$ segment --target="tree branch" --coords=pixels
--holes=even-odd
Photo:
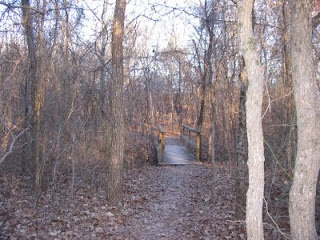
[[[15,142],[22,134],[28,130],[28,128],[27,128],[22,131],[16,136],[15,136],[10,145],[9,151],[6,152],[4,156],[0,159],[0,164],[2,164],[7,157],[13,152],[13,149]]]
[[[38,10],[32,7],[17,5],[15,5],[1,1],[0,0],[0,5],[6,6],[9,9],[29,9],[35,12],[40,14],[44,14],[44,12]]]

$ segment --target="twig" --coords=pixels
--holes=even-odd
[[[6,152],[4,156],[0,159],[0,164],[2,164],[7,157],[13,152],[13,148],[16,140],[26,131],[29,129],[27,128],[22,131],[16,136],[15,136],[10,145],[9,151]]]
[[[269,95],[268,89],[266,85],[266,88],[268,96],[268,105],[265,110],[262,116],[263,119],[265,115],[269,109],[270,108],[271,110],[271,103],[272,103],[279,100],[287,97],[291,95],[293,92],[292,90],[288,93],[283,96],[280,97],[272,100],[271,99]]]
[[[42,11],[40,11],[35,8],[27,6],[16,5],[10,4],[12,3],[7,3],[3,1],[0,1],[0,5],[2,5],[8,8],[9,9],[28,9],[40,14],[44,14],[44,12]]]
[[[226,222],[234,223],[241,224],[245,224],[247,223],[243,220],[236,220],[238,221],[230,220],[226,220]]]
[[[268,216],[271,220],[281,235],[285,237],[286,239],[290,239],[290,236],[282,231],[279,226],[275,221],[270,214],[268,210],[268,204],[265,198],[263,198],[265,203],[266,212]]]
[[[292,178],[288,172],[286,170],[281,164],[276,155],[272,149],[272,148],[266,140],[264,140],[264,144],[266,144],[266,145],[269,149],[272,154],[272,155],[274,159],[280,167],[281,169],[285,174],[288,178],[292,179]]]

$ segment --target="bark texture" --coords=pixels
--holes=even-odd
[[[264,72],[259,60],[257,44],[253,31],[252,24],[252,13],[254,0],[240,0],[238,3],[238,27],[240,42],[240,49],[245,61],[245,65],[247,66],[248,80],[248,87],[246,105],[246,117],[248,146],[248,159],[249,181],[249,185],[247,193],[246,212],[247,239],[257,240],[264,239],[263,230],[262,212],[264,191],[264,150],[263,141],[262,120],[261,116],[262,110],[263,82],[264,77],[262,73]]]
[[[124,148],[124,132],[123,89],[124,78],[123,49],[124,27],[126,0],[117,0],[116,3],[114,15],[112,35],[112,74],[111,97],[111,108],[112,114],[111,133],[111,156],[108,173],[108,182],[107,187],[109,200],[114,203],[121,201],[123,193],[122,184],[122,180]]]
[[[38,74],[38,64],[36,53],[37,48],[36,47],[35,35],[33,29],[33,22],[30,4],[30,0],[24,0],[21,2],[23,18],[23,23],[28,49],[28,56],[30,64],[29,76],[30,90],[31,102],[32,114],[30,123],[31,127],[31,136],[32,140],[31,145],[31,159],[29,163],[25,164],[28,168],[30,167],[32,171],[32,177],[34,181],[34,189],[37,198],[41,189],[41,167],[40,146],[39,142],[40,138],[40,112],[41,108],[40,91],[40,85]]]
[[[240,75],[241,84],[240,89],[239,110],[239,114],[238,118],[239,118],[237,138],[237,167],[236,198],[237,204],[236,211],[236,215],[238,219],[243,219],[245,212],[245,206],[246,202],[245,193],[247,189],[246,182],[246,164],[245,166],[247,153],[245,145],[246,129],[246,113],[245,104],[246,100],[247,82],[247,73],[244,67]]]
[[[312,53],[312,0],[297,0],[293,3],[292,20],[292,33],[291,37],[292,43],[291,47],[292,63],[292,73],[294,92],[294,96],[296,104],[298,132],[297,155],[296,163],[294,173],[294,178],[290,193],[289,209],[291,230],[292,240],[314,240],[318,239],[316,230],[315,219],[315,207],[316,187],[320,164],[320,147],[319,108],[320,98],[314,75],[314,69]]]
[[[282,7],[283,35],[283,47],[282,51],[283,63],[283,83],[285,88],[287,92],[292,91],[293,88],[292,83],[292,71],[290,41],[290,33],[291,29],[290,22],[291,17],[290,4],[288,4],[288,0],[284,0],[282,3]],[[296,155],[296,137],[297,133],[296,124],[296,112],[295,107],[294,98],[293,94],[286,98],[287,110],[286,118],[287,123],[291,125],[289,129],[288,136],[288,141],[286,150],[287,158],[287,162],[286,166],[289,171],[292,171]]]

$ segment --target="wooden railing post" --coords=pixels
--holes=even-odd
[[[197,132],[196,145],[196,161],[200,162],[201,160],[201,133],[199,132]]]
[[[163,132],[159,132],[159,162],[163,162],[164,160],[164,134]]]
[[[186,125],[182,125],[182,134],[181,139],[185,141],[188,149],[190,145],[191,146],[196,148],[196,161],[200,162],[201,160],[201,131],[197,129],[192,128]],[[195,146],[191,139],[191,133],[195,133],[196,135],[196,141]],[[185,131],[187,131],[187,135],[185,135]]]
[[[157,127],[159,132],[158,141],[158,161],[159,163],[164,162],[164,136],[165,132],[161,124],[158,124]]]

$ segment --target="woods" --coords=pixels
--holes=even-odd
[[[153,234],[168,239],[318,239],[320,232],[320,181],[319,177],[320,161],[320,64],[320,3],[314,0],[259,0],[143,1],[116,0],[90,1],[59,0],[53,1],[0,1],[0,234],[0,238],[77,239],[75,226],[87,221],[80,216],[97,213],[86,230],[87,238],[99,239],[146,238]],[[202,164],[192,166],[158,166],[166,157],[166,144],[186,146]],[[147,221],[170,221],[175,216],[195,225],[193,230],[183,228],[178,220],[168,226],[168,232],[157,233],[156,223],[149,230]],[[172,226],[193,232],[189,237],[182,232],[173,233]],[[145,233],[133,226],[135,221],[146,228]],[[36,220],[47,223],[35,230]],[[162,133],[161,139],[157,139],[159,125]],[[154,214],[149,220],[144,218],[147,213]],[[67,209],[59,213],[61,204]],[[215,211],[222,215],[221,219],[215,215]]]

